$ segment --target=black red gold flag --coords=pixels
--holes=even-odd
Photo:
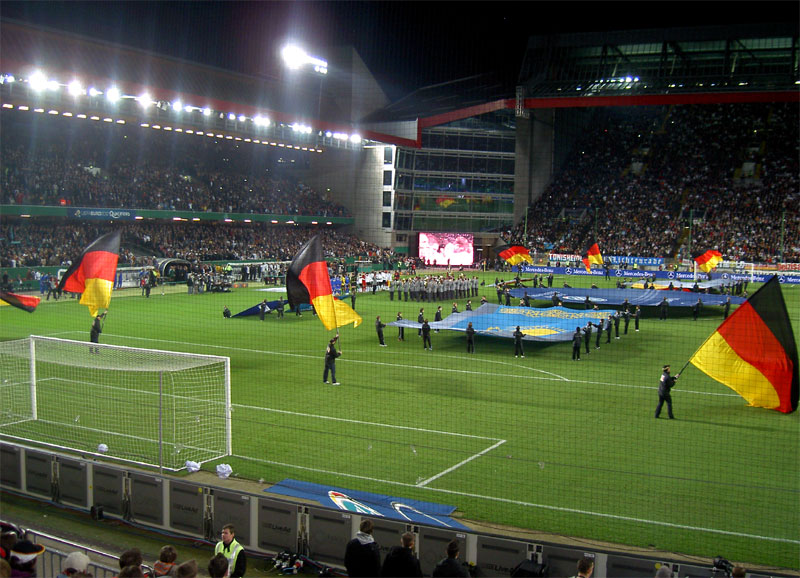
[[[350,306],[333,296],[326,262],[323,257],[321,244],[317,235],[304,244],[294,257],[288,269],[286,278],[287,296],[290,307],[294,308],[302,304],[312,304],[319,318],[325,327],[329,330],[353,323],[357,328],[363,320]]]
[[[108,308],[110,302],[119,254],[120,239],[121,235],[120,231],[114,231],[100,237],[86,247],[80,257],[74,261],[62,278],[58,286],[59,290],[75,293],[82,293],[80,303],[87,306],[91,315],[95,318],[100,308]]]
[[[591,265],[594,264],[603,265],[603,258],[597,243],[593,241],[590,241],[587,248],[584,253],[586,253],[582,260],[586,269],[587,273],[591,271]]]
[[[748,401],[750,405],[790,413],[797,409],[799,391],[797,347],[777,275],[768,282],[726,319],[695,353],[690,360],[693,365],[714,379],[733,389]]]
[[[532,264],[533,260],[528,249],[520,245],[515,245],[511,246],[507,245],[502,245],[495,248],[497,255],[513,266],[525,262]]]
[[[694,261],[696,262],[699,269],[704,272],[707,273],[715,269],[718,264],[724,260],[721,253],[715,250],[709,250],[694,257]]]
[[[31,313],[35,310],[40,301],[40,297],[32,296],[22,295],[4,291],[0,291],[0,306],[13,306]]]

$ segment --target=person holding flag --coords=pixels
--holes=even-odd
[[[90,332],[90,342],[95,344],[99,343],[99,336],[102,332],[103,328],[103,324],[102,321],[104,320],[106,313],[102,313],[95,316]],[[99,353],[99,348],[95,347],[90,347],[90,353]]]
[[[311,304],[322,322],[326,329],[331,330],[351,323],[357,328],[363,320],[349,305],[333,296],[327,264],[323,257],[321,243],[317,234],[303,245],[294,257],[287,272],[286,279],[287,296],[290,307],[299,312],[299,305],[304,303]]]
[[[337,358],[341,356],[341,350],[337,351],[336,347],[336,343],[339,337],[338,333],[335,337],[330,340],[325,352],[325,364],[323,376],[323,383],[328,384],[328,374],[330,371],[332,385],[341,385],[336,379],[335,372],[335,362]]]
[[[603,258],[598,245],[596,241],[590,240],[587,248],[585,251],[585,256],[582,261],[588,274],[591,274],[591,265],[594,264],[604,266]]]
[[[58,292],[64,291],[81,294],[80,304],[87,306],[92,317],[96,318],[100,309],[108,309],[110,302],[119,254],[121,231],[115,231],[101,236],[84,249],[80,257],[76,259],[64,275],[58,285]]]
[[[658,419],[664,402],[667,402],[668,415],[669,419],[675,419],[673,413],[671,396],[670,392],[676,381],[681,375],[677,373],[674,377],[670,375],[671,366],[668,364],[663,366],[658,391],[658,396],[659,400],[655,412],[655,418]]]

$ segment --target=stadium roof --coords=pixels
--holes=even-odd
[[[723,92],[780,91],[797,91],[800,74],[798,67],[798,35],[800,27],[797,22],[757,24],[552,35],[530,37],[519,78],[527,97],[599,96]]]

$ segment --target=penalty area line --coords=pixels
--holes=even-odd
[[[506,442],[506,440],[501,440],[491,446],[477,453],[441,472],[415,485],[418,487],[424,487],[429,483],[449,473],[495,449]]]

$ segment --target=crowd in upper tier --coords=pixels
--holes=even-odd
[[[584,253],[588,239],[596,239],[603,254],[686,258],[699,251],[718,249],[728,261],[800,261],[800,148],[798,106],[788,103],[602,108],[593,110],[582,134],[541,197],[529,207],[528,217],[505,235],[537,252]],[[128,127],[44,116],[9,116],[4,112],[0,164],[0,201],[5,204],[57,205],[297,215],[348,216],[348,210],[301,183],[291,169],[308,158],[292,151]],[[285,228],[280,236],[262,225],[193,224],[126,224],[126,234],[152,254],[200,259],[288,259],[308,232],[302,229]],[[89,226],[3,225],[2,243],[21,241],[3,248],[2,262],[58,264],[84,241]],[[329,235],[328,246],[342,255],[389,254],[350,235]]]
[[[605,254],[669,257],[687,257],[691,241],[691,251],[717,249],[729,260],[776,261],[783,246],[785,261],[800,261],[800,172],[798,146],[798,107],[793,104],[751,104],[597,109],[582,138],[540,199],[529,208],[527,238],[530,249],[579,254],[586,249],[587,239],[595,237]],[[517,239],[525,239],[524,220],[510,234]]]
[[[13,117],[4,117],[1,172],[2,204],[177,210],[291,215],[350,216],[346,208],[331,201],[290,175],[305,158],[293,151],[189,135],[145,130],[135,127],[80,122],[76,120],[47,117],[21,120]]]

